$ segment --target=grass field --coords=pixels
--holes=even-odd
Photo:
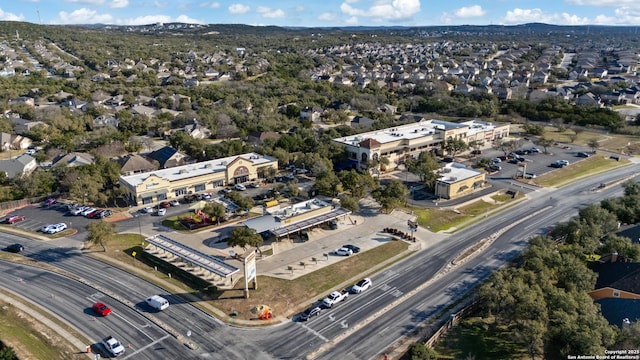
[[[446,230],[453,228],[458,228],[463,224],[481,220],[486,215],[497,209],[522,198],[523,194],[520,194],[514,199],[509,195],[502,193],[498,193],[491,196],[492,203],[481,199],[467,205],[456,208],[455,210],[450,208],[416,208],[412,209],[417,217],[419,225],[435,232]]]
[[[5,344],[13,349],[19,359],[46,359],[57,360],[80,359],[82,355],[76,354],[77,350],[52,330],[46,327],[27,314],[17,309],[12,305],[0,302],[0,338]]]
[[[563,168],[557,169],[539,176],[535,179],[535,183],[542,186],[551,186],[556,187],[565,185],[591,175],[629,164],[630,161],[626,159],[620,159],[620,161],[616,161],[602,154],[596,154],[596,155],[571,164]]]

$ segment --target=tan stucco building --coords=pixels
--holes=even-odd
[[[441,169],[441,176],[436,180],[435,189],[435,195],[444,199],[452,199],[467,195],[481,189],[485,183],[485,173],[474,169],[467,168],[462,164],[450,163]]]
[[[415,123],[333,139],[333,142],[345,147],[350,161],[359,168],[363,168],[372,161],[376,161],[382,158],[387,158],[390,163],[388,167],[393,168],[411,157],[416,157],[423,151],[440,152],[445,142],[455,139],[461,139],[466,142],[476,140],[488,146],[492,140],[509,136],[509,125],[495,125],[491,123],[475,120],[462,123],[456,123],[439,120],[422,120]]]
[[[266,169],[271,168],[277,171],[278,165],[277,159],[255,153],[249,153],[240,155],[197,163],[126,176],[120,176],[119,181],[121,188],[126,190],[129,198],[132,203],[137,205],[148,204],[180,197],[185,195],[210,191],[224,186],[238,184],[259,179],[265,177]]]

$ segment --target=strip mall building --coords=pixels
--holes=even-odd
[[[268,168],[278,169],[278,161],[274,158],[255,153],[245,154],[164,169],[143,173],[120,177],[119,181],[121,188],[126,190],[131,203],[137,205],[148,204],[178,198],[188,194],[207,192],[229,185],[239,184],[264,178]]]

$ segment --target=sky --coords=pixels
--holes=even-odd
[[[307,27],[356,26],[423,26],[446,25],[513,25],[534,22],[561,25],[640,25],[640,0],[296,0],[215,0],[211,1],[201,0],[1,0],[0,5],[0,20],[21,21],[44,25],[55,24],[87,24],[138,25],[175,22],[202,24],[235,24]]]

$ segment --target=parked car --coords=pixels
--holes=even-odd
[[[255,188],[259,188],[260,186],[260,184],[256,182],[251,182],[253,183],[249,183],[248,186],[248,187]]]
[[[345,248],[351,250],[353,254],[359,253],[360,252],[360,248],[357,246],[350,244],[346,244],[348,245],[343,245],[342,248]]]
[[[120,355],[124,354],[125,350],[124,346],[117,340],[112,336],[108,336],[110,337],[105,338],[102,343],[105,348],[112,356],[116,357]]]
[[[480,150],[472,150],[471,153],[473,155],[478,155],[482,154],[482,151]]]
[[[175,207],[180,205],[180,202],[177,200],[172,200],[169,202],[171,206]]]
[[[166,213],[167,209],[165,208],[159,208],[157,214],[158,216],[162,216],[166,215]]]
[[[9,216],[6,221],[9,224],[14,224],[21,221],[25,220],[27,218],[23,215],[12,215],[14,216]]]
[[[171,205],[168,201],[164,201],[159,204],[159,206],[162,208],[167,208],[171,207]]]
[[[557,168],[561,168],[565,166],[569,165],[569,161],[565,160],[557,160],[549,165],[552,167]]]
[[[82,212],[88,208],[87,206],[80,206],[72,208],[69,212],[70,214],[76,216],[80,214]]]
[[[536,147],[532,147],[532,148],[528,150],[532,153],[541,153],[540,149]]]
[[[591,156],[592,155],[586,152],[579,152],[575,155],[578,157],[587,158]]]
[[[494,164],[493,165],[487,166],[486,169],[489,172],[495,172],[500,171],[502,170],[501,166]]]
[[[534,179],[538,176],[536,174],[530,173],[525,173],[524,176],[525,179]]]
[[[238,191],[245,191],[246,189],[246,187],[244,185],[240,184],[235,184],[234,189]]]
[[[320,315],[322,308],[318,306],[312,306],[300,314],[300,320],[303,321],[308,321],[311,317]]]
[[[149,206],[145,207],[140,210],[142,213],[151,213],[153,212],[153,208]]]
[[[9,245],[6,247],[6,251],[14,253],[19,253],[23,251],[24,251],[24,247],[22,244],[16,243],[14,244]]]
[[[94,208],[90,207],[91,208],[88,208],[81,212],[80,215],[85,216],[85,218],[89,214],[97,210],[98,209]]]
[[[48,234],[54,234],[58,233],[67,229],[67,225],[64,223],[60,223],[52,225],[51,226],[46,232]]]
[[[87,218],[99,218],[99,215],[104,211],[101,209],[95,209],[95,210],[87,214],[86,215]]]
[[[57,201],[57,200],[53,198],[49,198],[43,202],[42,206],[44,207],[48,207],[54,205]]]
[[[39,230],[44,233],[48,233],[50,229],[56,225],[57,224],[47,224],[49,225],[45,225],[41,228]]]
[[[502,160],[498,157],[497,157],[490,160],[494,163],[500,163]]]
[[[335,249],[333,252],[334,255],[343,256],[349,256],[353,254],[352,250],[345,248],[337,248],[339,249]]]
[[[368,278],[364,278],[355,284],[351,287],[352,292],[357,294],[362,292],[368,289],[372,286],[372,280]]]
[[[109,315],[111,313],[111,309],[108,306],[101,302],[97,302],[92,305],[92,310],[97,314],[104,317],[105,316]]]
[[[105,209],[97,216],[101,218],[106,218],[112,215],[112,211],[108,209]]]

